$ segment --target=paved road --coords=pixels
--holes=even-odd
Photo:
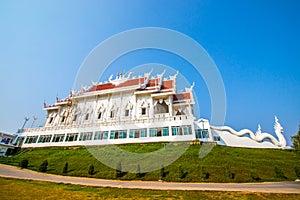
[[[159,190],[192,190],[227,191],[241,191],[252,192],[275,193],[296,193],[300,194],[300,182],[280,182],[252,183],[172,183],[168,182],[138,181],[126,181],[110,180],[90,178],[76,177],[64,176],[41,173],[25,169],[21,169],[16,167],[0,164],[0,176],[5,177],[21,179],[26,179],[51,182],[64,183],[93,186],[124,188],[156,189]]]

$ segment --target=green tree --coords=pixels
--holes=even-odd
[[[116,178],[118,178],[122,177],[123,173],[122,172],[122,166],[121,162],[118,162],[116,168]]]
[[[137,178],[141,178],[140,165],[138,163],[137,167],[136,176]]]
[[[67,173],[68,171],[68,162],[66,162],[63,169],[63,173]]]
[[[160,179],[158,180],[162,180],[165,176],[164,166],[162,165],[160,172],[160,178],[159,176]]]
[[[40,165],[39,170],[41,172],[46,172],[47,171],[48,161],[46,160]]]
[[[185,174],[183,169],[181,165],[179,165],[178,170],[178,177],[181,179],[185,177]]]
[[[22,159],[19,165],[20,165],[21,168],[27,168],[28,166],[28,159]]]
[[[95,171],[94,173],[94,165],[90,165],[89,167],[88,174],[90,175],[94,175]]]
[[[300,126],[299,124],[299,129],[297,134],[296,135],[291,137],[293,142],[293,147],[297,155],[300,155]]]

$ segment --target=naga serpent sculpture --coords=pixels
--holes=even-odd
[[[261,127],[262,126],[258,125],[258,129],[255,134],[250,130],[248,129],[243,129],[239,131],[236,131],[230,127],[226,126],[222,126],[218,127],[214,126],[209,126],[212,128],[211,129],[219,131],[225,131],[229,132],[234,135],[241,137],[247,134],[249,135],[251,139],[258,142],[262,142],[266,139],[268,139],[275,145],[282,148],[286,147],[286,142],[285,138],[283,134],[283,128],[279,122],[278,118],[275,115],[274,131],[278,138],[278,140],[273,136],[271,134],[267,133],[261,131]]]

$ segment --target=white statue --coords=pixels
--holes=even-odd
[[[219,131],[226,131],[234,135],[241,137],[247,134],[249,135],[251,139],[258,142],[262,142],[266,139],[268,139],[275,145],[279,147],[284,148],[286,147],[286,141],[283,134],[283,129],[279,122],[277,117],[275,115],[275,122],[274,126],[275,134],[277,135],[278,139],[278,140],[273,136],[271,134],[262,132],[261,130],[261,126],[259,125],[255,135],[251,130],[247,129],[243,129],[239,131],[236,131],[230,127],[226,126],[217,127],[213,126],[211,126],[211,129]]]

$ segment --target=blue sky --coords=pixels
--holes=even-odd
[[[259,122],[262,126],[262,130],[273,133],[274,115],[277,115],[284,128],[287,140],[297,132],[300,118],[300,24],[299,17],[300,2],[296,0],[279,1],[263,0],[235,1],[231,0],[225,1],[130,1],[10,1],[1,0],[0,5],[0,89],[1,93],[0,104],[0,131],[14,132],[23,125],[24,117],[38,116],[37,125],[42,125],[45,115],[42,107],[44,99],[48,103],[54,103],[56,96],[63,97],[68,95],[80,66],[87,55],[101,42],[113,35],[133,28],[150,27],[160,27],[175,30],[187,35],[195,40],[204,47],[216,64],[223,78],[227,97],[227,112],[225,124],[229,125],[236,129],[248,128],[255,131]],[[195,90],[199,103],[201,117],[210,119],[210,98],[205,84],[202,79],[194,76],[189,64],[185,60],[166,52],[160,52],[153,50],[146,50],[132,53],[124,56],[112,64],[111,71],[127,70],[138,65],[146,63],[160,63],[178,69],[190,82],[195,82]]]

